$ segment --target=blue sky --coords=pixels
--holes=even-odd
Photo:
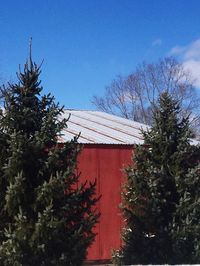
[[[151,62],[171,54],[178,57],[194,74],[198,78],[200,71],[200,0],[80,0],[28,0],[13,1],[1,1],[0,10],[0,29],[1,33],[0,44],[0,76],[2,80],[15,80],[19,64],[23,65],[28,54],[29,37],[33,37],[33,58],[39,64],[44,58],[41,77],[45,93],[50,92],[55,96],[57,101],[69,108],[80,109],[96,109],[90,102],[93,95],[102,95],[105,87],[119,74],[126,75],[135,69],[136,65],[144,61]]]

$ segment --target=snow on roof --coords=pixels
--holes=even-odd
[[[142,144],[143,140],[141,130],[145,131],[150,128],[150,126],[114,115],[103,112],[97,111],[75,110],[64,110],[62,117],[63,118],[69,119],[67,123],[67,128],[62,131],[62,136],[58,138],[58,142],[63,142],[70,141],[74,137],[79,135],[78,142],[82,144],[116,144],[127,145]],[[195,139],[191,139],[191,144],[197,146],[195,145],[200,145],[200,141]]]
[[[141,129],[147,130],[148,126],[137,122],[106,113],[105,112],[95,111],[65,110],[61,118],[66,118],[70,117],[67,123],[68,127],[61,133],[63,134],[59,141],[64,142],[71,140],[75,136],[80,135],[78,142],[84,144],[122,144],[126,145],[141,144],[143,143],[141,132]]]

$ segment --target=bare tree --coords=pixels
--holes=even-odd
[[[194,81],[192,78],[190,73],[184,69],[183,65],[174,58],[170,57],[159,60],[157,63],[149,64],[145,62],[138,66],[134,72],[125,77],[119,76],[112,81],[110,85],[106,87],[105,93],[103,97],[94,96],[92,101],[95,106],[100,110],[119,115],[126,118],[132,119],[136,121],[151,125],[152,121],[152,109],[160,94],[165,91],[167,92],[180,102],[182,106],[182,116],[186,116],[190,114],[191,120],[191,125],[198,131],[200,124],[200,98],[194,85]]]

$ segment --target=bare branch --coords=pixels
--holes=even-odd
[[[159,96],[162,92],[166,91],[181,103],[182,109],[183,110],[181,116],[184,117],[191,113],[191,126],[194,130],[194,131],[200,135],[200,98],[194,85],[195,84],[189,72],[184,69],[183,65],[178,62],[175,58],[171,57],[162,59],[157,62],[152,64],[144,63],[140,64],[133,73],[125,77],[119,76],[106,88],[105,95],[101,97],[95,96],[93,98],[93,104],[100,110],[115,114],[144,123],[151,124],[152,118],[152,107],[156,102]]]

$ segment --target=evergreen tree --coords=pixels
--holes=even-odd
[[[95,235],[92,230],[99,216],[94,207],[98,199],[95,196],[95,183],[78,185],[79,176],[76,169],[77,156],[80,150],[76,138],[66,143],[61,144],[57,143],[62,131],[67,125],[67,119],[60,119],[64,109],[54,102],[54,98],[50,94],[41,96],[42,87],[40,85],[39,77],[41,70],[32,60],[30,55],[30,60],[25,64],[24,69],[18,75],[19,82],[15,84],[10,84],[6,94],[4,106],[0,114],[0,235],[0,265],[7,266],[24,266],[39,265],[44,266],[57,265],[81,265],[86,256],[88,247],[93,242]]]
[[[124,244],[120,251],[115,252],[113,260],[119,265],[130,264],[167,264],[186,263],[200,263],[200,254],[199,250],[200,240],[200,229],[199,225],[200,211],[200,177],[198,168],[199,148],[190,144],[191,132],[189,128],[189,117],[180,119],[179,114],[181,110],[179,104],[175,101],[166,93],[160,96],[158,105],[154,110],[154,122],[150,131],[142,132],[144,140],[144,145],[137,145],[134,151],[133,164],[126,169],[127,181],[123,194],[122,210],[125,218],[126,227],[122,235]]]

